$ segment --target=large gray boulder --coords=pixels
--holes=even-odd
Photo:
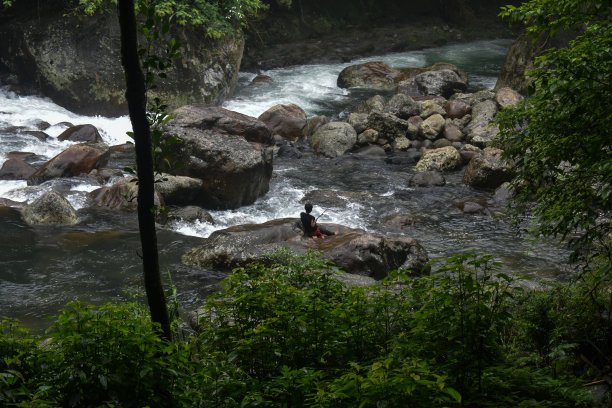
[[[31,224],[47,224],[51,225],[62,224],[74,224],[78,222],[78,216],[75,210],[65,197],[53,190],[45,193],[24,208],[22,210],[22,216],[26,223]]]
[[[346,67],[341,71],[337,80],[338,87],[343,88],[356,88],[354,87],[388,91],[396,88],[395,79],[399,72],[391,67],[387,64],[381,61],[373,61]]]
[[[172,146],[175,159],[184,166],[177,169],[175,174],[202,180],[202,188],[193,203],[208,209],[229,209],[250,204],[269,190],[269,182],[272,176],[273,144],[272,134],[264,123],[252,117],[210,105],[186,105],[174,111],[173,118],[165,128],[167,134],[177,136],[181,142]]]
[[[103,140],[97,128],[90,124],[85,124],[81,125],[72,126],[67,129],[56,138],[61,141],[87,142],[98,143],[103,143]]]
[[[56,103],[78,113],[92,115],[118,116],[127,114],[127,105],[125,99],[125,81],[120,55],[120,33],[117,16],[112,7],[105,13],[97,13],[92,16],[66,14],[65,10],[52,2],[39,2],[35,13],[22,13],[23,17],[31,15],[30,19],[9,21],[5,19],[0,26],[0,65],[18,77],[22,83],[34,87],[36,91],[48,96]],[[244,45],[243,38],[227,36],[218,40],[209,40],[202,29],[194,29],[174,25],[171,33],[181,44],[181,55],[167,72],[167,77],[156,81],[157,88],[150,91],[150,98],[159,97],[173,109],[188,103],[220,103],[232,94],[236,84]]]
[[[414,78],[420,92],[424,95],[440,95],[446,98],[450,97],[454,92],[461,92],[467,89],[467,83],[461,79],[455,71],[448,69],[444,69],[440,70],[434,70],[421,73]]]
[[[89,173],[94,169],[105,167],[108,163],[110,156],[110,150],[109,146],[98,143],[84,143],[70,146],[70,147],[48,161],[35,171],[28,179],[28,185],[35,185],[40,184],[48,180],[61,177],[71,177]]]
[[[339,267],[350,273],[381,279],[399,267],[418,273],[422,272],[428,261],[427,251],[413,238],[390,238],[377,234],[333,224],[325,225],[328,229],[340,231],[338,235],[329,236],[322,240],[304,236],[296,226],[297,219],[285,218],[258,224],[239,225],[213,232],[208,238],[204,239],[199,247],[193,249],[183,256],[182,260],[185,264],[214,269],[229,270],[257,261],[270,265],[272,261],[269,255],[285,247],[300,255],[311,249],[323,252],[323,256],[331,260]]]
[[[494,189],[511,180],[514,175],[514,168],[513,163],[502,159],[503,150],[487,147],[483,151],[472,158],[466,167],[463,178],[463,183],[474,187]]]
[[[259,120],[266,124],[273,133],[281,136],[286,139],[293,140],[298,139],[302,137],[302,130],[307,122],[306,114],[302,108],[295,104],[278,104],[267,110],[258,117]]]
[[[320,127],[310,139],[310,144],[314,149],[317,152],[331,158],[337,157],[342,155],[353,148],[357,142],[357,134],[354,129],[350,124],[343,122],[330,122]]]

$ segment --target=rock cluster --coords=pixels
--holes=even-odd
[[[506,163],[501,158],[501,151],[488,149],[499,130],[493,123],[499,109],[520,103],[523,97],[510,88],[502,88],[496,91],[463,92],[468,89],[466,73],[450,63],[440,62],[430,67],[397,70],[382,62],[368,62],[345,68],[338,76],[338,86],[366,88],[372,90],[386,90],[393,89],[397,92],[387,100],[381,95],[376,95],[364,101],[342,121],[330,122],[327,118],[319,116],[307,119],[299,136],[293,130],[290,135],[280,129],[295,127],[297,120],[304,121],[303,111],[292,105],[290,111],[283,105],[277,105],[261,116],[268,118],[275,112],[287,112],[282,115],[275,115],[274,123],[269,126],[280,146],[279,155],[298,158],[301,154],[289,147],[299,141],[304,141],[318,154],[332,158],[341,156],[348,152],[363,152],[365,147],[377,146],[389,153],[404,153],[406,160],[419,159],[413,170],[420,172],[444,172],[458,169],[468,164],[464,180],[466,184],[479,188],[493,189],[512,178],[512,163]],[[414,185],[441,185],[442,176],[433,181],[417,180]]]

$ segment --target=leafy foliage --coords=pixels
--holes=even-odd
[[[498,117],[500,128],[499,142],[517,165],[518,177],[513,181],[518,193],[519,213],[532,209],[537,221],[533,231],[548,236],[558,236],[568,240],[576,251],[573,258],[593,262],[592,266],[601,270],[603,275],[610,276],[612,260],[611,214],[612,204],[612,135],[609,124],[612,120],[612,114],[608,106],[612,105],[612,6],[605,2],[568,0],[560,1],[529,1],[518,7],[508,6],[501,14],[530,25],[528,30],[535,34],[580,26],[584,31],[565,49],[550,50],[535,61],[535,69],[529,73],[532,95],[519,106],[502,111]]]
[[[0,325],[0,351],[6,356],[0,366],[0,404],[33,407],[61,406],[292,407],[444,407],[461,406],[500,407],[587,407],[592,402],[572,371],[574,350],[584,350],[577,323],[592,313],[575,307],[574,291],[562,295],[564,306],[554,308],[544,333],[535,334],[534,329],[545,320],[540,312],[558,297],[554,291],[523,295],[510,277],[499,273],[491,257],[466,254],[447,259],[444,267],[429,277],[409,278],[399,271],[380,285],[369,287],[349,287],[334,278],[339,270],[313,252],[297,257],[282,251],[271,268],[255,264],[238,270],[223,282],[223,290],[208,300],[201,314],[199,336],[171,343],[158,339],[145,308],[136,304],[108,304],[97,308],[70,303],[44,337],[33,336],[8,320]],[[576,309],[568,322],[565,315],[569,308]],[[554,338],[550,348],[539,346],[550,339]],[[572,330],[556,330],[565,324],[572,325]],[[601,338],[590,339],[601,345]]]

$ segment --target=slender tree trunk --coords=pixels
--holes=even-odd
[[[160,275],[154,212],[154,184],[153,165],[149,125],[146,115],[146,93],[144,77],[139,61],[134,0],[118,0],[118,6],[119,24],[121,29],[121,56],[125,74],[126,84],[126,98],[128,103],[129,113],[134,134],[138,183],[138,215],[142,254],[145,288],[151,315],[152,321],[161,325],[162,334],[166,339],[171,340],[170,325],[166,303]]]

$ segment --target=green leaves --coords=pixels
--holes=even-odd
[[[498,116],[500,131],[498,143],[506,149],[506,155],[517,163],[518,176],[513,183],[517,194],[517,215],[531,211],[536,217],[533,233],[566,239],[575,251],[572,260],[586,260],[602,256],[610,259],[612,244],[609,233],[612,228],[610,193],[612,186],[612,133],[608,124],[612,122],[612,112],[606,107],[612,105],[612,7],[599,2],[585,2],[573,0],[555,1],[530,1],[517,8],[505,9],[502,14],[524,19],[534,33],[564,29],[578,25],[585,28],[570,44],[569,48],[549,50],[536,60],[535,67],[528,75],[532,80],[530,97],[521,105],[503,110]]]

